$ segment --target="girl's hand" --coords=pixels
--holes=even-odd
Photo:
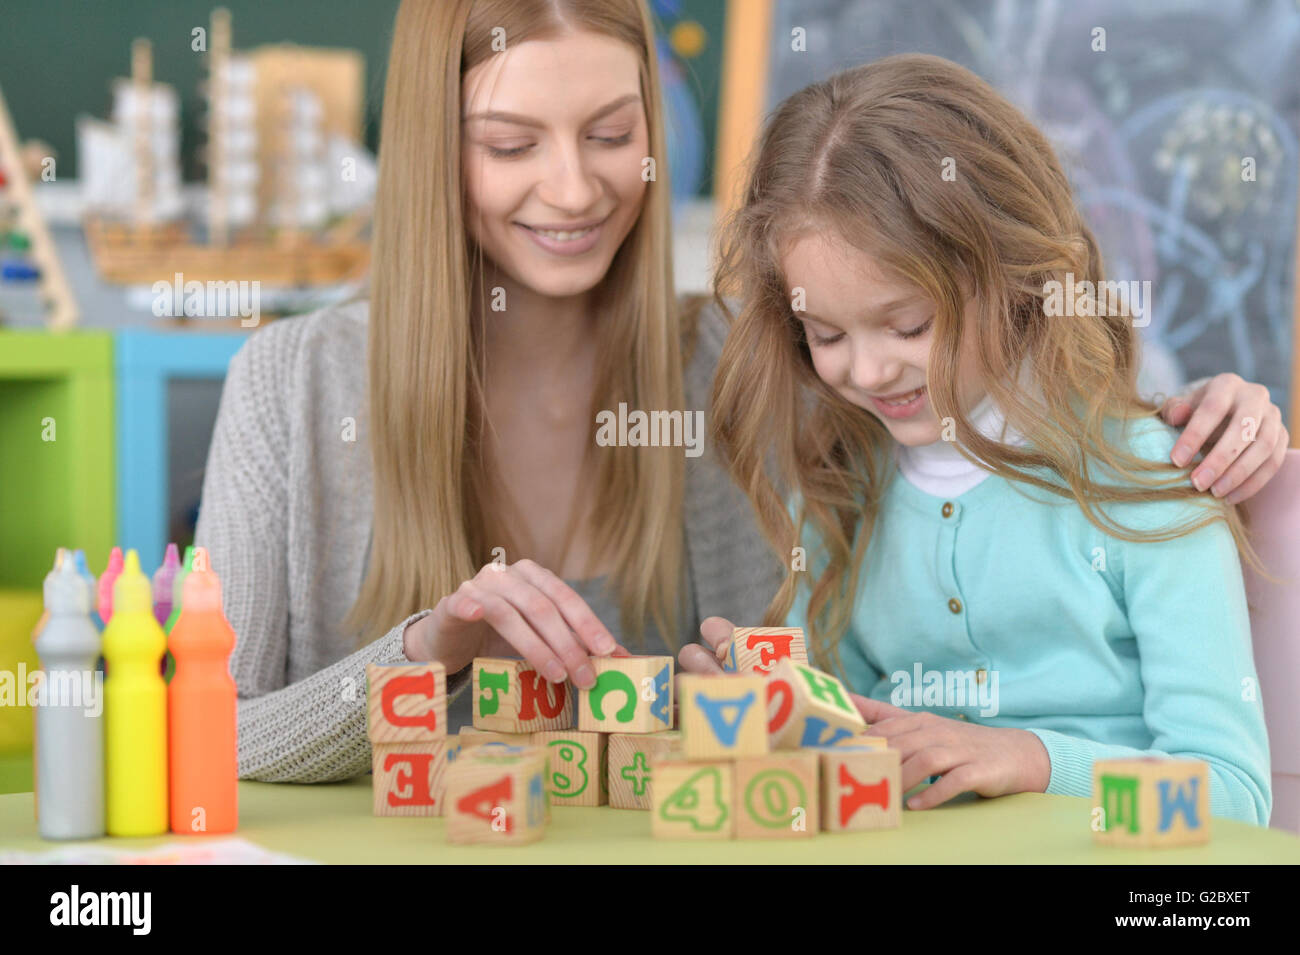
[[[902,762],[901,787],[904,793],[936,774],[942,778],[906,802],[909,809],[919,810],[933,808],[966,791],[989,797],[1024,792],[1044,792],[1050,780],[1051,766],[1047,751],[1037,736],[1025,730],[982,726],[923,712],[912,712],[851,693],[852,700],[870,725],[870,734],[887,738],[890,747],[899,750]]]
[[[1289,435],[1282,423],[1281,410],[1271,402],[1268,391],[1264,386],[1247,382],[1235,374],[1222,374],[1193,385],[1189,392],[1169,398],[1161,408],[1161,416],[1170,425],[1185,428],[1171,452],[1172,462],[1181,467],[1189,463],[1209,440],[1216,444],[1190,475],[1195,486],[1235,504],[1254,495],[1275,475],[1281,466],[1289,441]]]
[[[616,654],[621,649],[607,629],[577,593],[552,572],[525,558],[511,565],[490,563],[451,594],[442,598],[432,612],[409,626],[404,636],[408,659],[432,659],[443,663],[449,673],[458,672],[479,656],[520,656],[548,680],[556,684],[571,679],[578,688],[589,689],[596,681],[588,655],[605,656]]]
[[[683,672],[707,675],[716,675],[724,672],[721,665],[721,660],[725,655],[728,641],[734,629],[732,622],[720,617],[710,617],[701,622],[700,631],[703,644],[689,644],[680,651],[678,661]]]

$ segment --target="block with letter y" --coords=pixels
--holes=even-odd
[[[1204,760],[1141,757],[1125,759],[1098,760],[1094,762],[1092,823],[1094,843],[1152,848],[1208,843],[1210,836],[1209,782],[1208,764]]]

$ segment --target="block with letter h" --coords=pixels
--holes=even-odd
[[[478,657],[473,660],[473,705],[472,720],[475,728],[513,734],[526,734],[540,731],[568,729],[574,726],[573,688],[566,682],[552,683],[521,659]]]
[[[376,816],[436,816],[442,814],[448,751],[446,721],[446,673],[442,664],[431,662],[392,665],[368,664],[366,670],[367,694],[367,732],[372,745],[373,811]]]
[[[867,726],[844,685],[834,676],[789,659],[782,659],[777,662],[766,682],[766,696],[769,738],[773,749],[813,748],[837,745],[865,733]]]
[[[802,628],[736,627],[727,646],[727,653],[721,662],[724,672],[768,676],[779,659],[789,659],[806,664],[808,660],[805,638]]]
[[[1204,760],[1141,757],[1095,761],[1093,769],[1093,838],[1099,844],[1149,848],[1206,844],[1210,837],[1209,781],[1208,765]]]

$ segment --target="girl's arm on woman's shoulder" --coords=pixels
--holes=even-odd
[[[238,761],[240,777],[268,781],[317,782],[348,778],[369,770],[370,751],[366,728],[366,663],[407,662],[401,645],[404,626],[428,611],[413,616],[373,643],[305,679],[286,687],[289,651],[287,516],[290,502],[286,463],[289,451],[286,380],[302,326],[293,322],[258,331],[232,359],[224,385],[204,480],[195,542],[208,548],[211,565],[222,581],[224,610],[237,637],[230,668],[238,688]]]
[[[1103,744],[1047,730],[1033,730],[1047,747],[1052,766],[1048,793],[1090,794],[1093,760],[1150,755],[1204,759],[1209,764],[1211,813],[1265,826],[1272,810],[1269,748],[1251,643],[1251,634],[1240,562],[1232,535],[1221,521],[1184,536],[1165,542],[1130,542],[1113,539],[1108,549],[1118,559],[1128,620],[1136,639],[1144,694],[1143,717],[1154,739],[1149,751]],[[1149,526],[1188,516],[1187,504],[1166,503],[1144,506],[1144,518],[1160,518]]]

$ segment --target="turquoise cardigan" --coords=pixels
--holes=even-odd
[[[1051,759],[1050,793],[1090,797],[1093,760],[1144,755],[1194,757],[1209,763],[1212,814],[1266,826],[1271,809],[1269,748],[1254,661],[1241,567],[1231,533],[1222,521],[1170,541],[1138,544],[1110,536],[1092,525],[1073,501],[994,475],[950,501],[927,495],[893,468],[863,566],[849,627],[838,649],[852,690],[879,700],[991,726],[1022,728],[1039,736]],[[1199,504],[1185,501],[1107,506],[1109,514],[1130,528],[1157,528],[1195,516]],[[1129,446],[1138,454],[1166,462],[1176,434],[1161,424],[1145,420],[1130,427]],[[801,587],[786,624],[806,627],[807,585]],[[822,561],[810,531],[804,533],[812,569]]]

